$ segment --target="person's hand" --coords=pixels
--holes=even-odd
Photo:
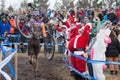
[[[4,32],[4,37],[7,37],[7,32]]]
[[[112,27],[112,22],[110,21],[106,21],[103,26],[104,29],[108,28],[112,28],[113,26]]]
[[[85,59],[86,58],[88,58],[88,53],[86,51],[84,54]]]

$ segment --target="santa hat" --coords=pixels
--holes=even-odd
[[[67,29],[67,26],[63,25],[60,27],[63,29]]]
[[[92,28],[92,23],[88,23],[84,26],[89,26],[91,30]]]

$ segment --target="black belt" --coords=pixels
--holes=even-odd
[[[75,48],[74,51],[85,51],[85,48]]]
[[[70,39],[67,39],[67,41],[70,41]]]

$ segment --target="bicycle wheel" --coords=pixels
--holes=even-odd
[[[23,15],[18,15],[20,16],[17,16],[16,20],[16,24],[19,31],[25,38],[31,38],[32,36],[29,23],[27,22],[29,22],[27,16]]]
[[[49,61],[50,60],[54,57],[55,47],[55,42],[53,36],[48,33],[47,32],[47,36],[44,43],[44,51],[45,59],[46,57]]]

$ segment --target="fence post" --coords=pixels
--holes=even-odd
[[[1,45],[0,56],[0,62],[2,62],[2,49],[3,41],[1,41]],[[0,79],[2,79],[2,75],[0,73]]]
[[[18,54],[16,52],[15,57],[15,71],[16,77],[15,75],[15,80],[18,80]],[[17,43],[15,46],[16,50],[17,48]]]

